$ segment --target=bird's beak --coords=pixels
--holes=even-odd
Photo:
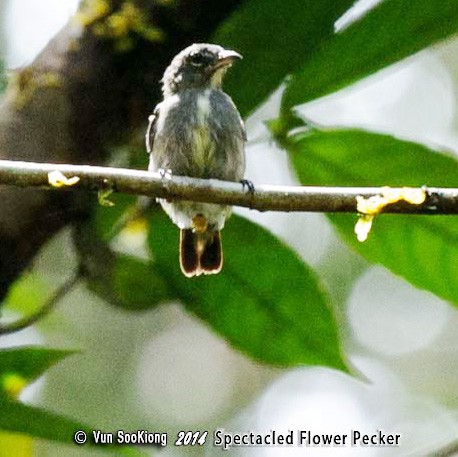
[[[234,61],[238,59],[242,59],[242,55],[232,50],[222,50],[218,55],[217,69],[218,68],[224,67],[226,66],[230,66]]]

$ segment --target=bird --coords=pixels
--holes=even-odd
[[[163,101],[158,104],[149,118],[149,123],[146,133],[146,148],[150,156],[148,169],[166,175],[175,175],[206,179],[217,179],[244,183],[245,161],[246,132],[242,118],[231,98],[222,89],[223,77],[231,65],[242,57],[238,52],[226,49],[219,45],[206,43],[194,43],[178,53],[165,70],[162,80]],[[227,205],[160,199],[160,204],[172,221],[180,230],[179,255],[181,272],[188,277],[220,273],[223,263],[223,254],[221,240],[221,231],[232,211],[231,207]]]

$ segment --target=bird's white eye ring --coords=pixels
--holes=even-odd
[[[201,53],[196,53],[189,56],[189,61],[191,65],[198,67],[205,65],[209,63],[211,59],[207,56]]]

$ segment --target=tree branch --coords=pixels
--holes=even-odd
[[[0,160],[0,183],[26,187],[54,188],[48,183],[48,173],[58,170],[68,178],[76,176],[81,180],[70,189],[80,188],[95,191],[108,189],[118,192],[175,200],[184,200],[233,205],[265,211],[353,212],[357,211],[356,196],[368,198],[382,193],[383,189],[378,187],[313,187],[256,185],[254,194],[240,183],[212,180],[205,180],[178,176],[164,177],[157,173],[139,170],[81,165],[50,164]],[[458,214],[458,188],[423,188],[426,192],[426,200],[423,204],[413,205],[402,201],[389,205],[383,209],[383,213],[449,214]]]

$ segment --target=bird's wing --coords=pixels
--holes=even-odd
[[[149,154],[152,152],[154,143],[154,139],[156,132],[156,127],[159,115],[159,106],[161,105],[157,105],[152,115],[149,116],[148,121],[149,119],[149,123],[145,136],[146,145],[147,153]]]
[[[245,125],[244,121],[240,118],[240,122],[242,131],[243,139],[246,143],[247,141],[247,137]]]

